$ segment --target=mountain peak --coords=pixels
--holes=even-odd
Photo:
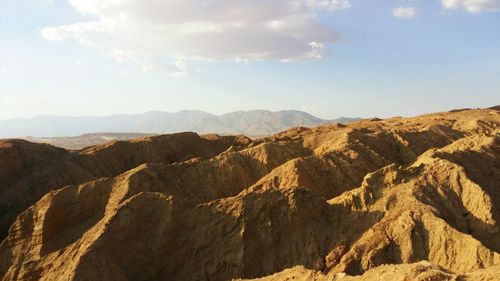
[[[120,114],[108,116],[94,116],[70,117],[47,115],[26,119],[13,119],[0,121],[0,137],[22,137],[26,136],[41,137],[63,137],[78,136],[84,134],[104,132],[115,133],[123,133],[128,132],[133,133],[152,134],[171,133],[185,131],[192,131],[200,133],[239,134],[258,136],[274,134],[289,128],[299,126],[315,126],[331,122],[343,122],[347,120],[323,120],[304,112],[292,110],[275,111],[259,110],[239,111],[220,115],[216,115],[197,110],[185,110],[174,113],[158,111],[152,111],[141,114]]]

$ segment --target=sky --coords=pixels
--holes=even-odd
[[[201,110],[216,114],[255,109],[280,110],[302,110],[323,118],[412,116],[425,113],[461,108],[489,107],[500,104],[500,0],[198,0],[0,0],[0,120],[17,117],[30,117],[49,114],[73,116],[139,113],[156,110],[174,112],[182,110]]]

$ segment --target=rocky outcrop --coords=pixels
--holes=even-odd
[[[496,266],[466,274],[454,274],[436,265],[425,261],[413,264],[397,265],[383,265],[368,271],[364,274],[360,276],[349,276],[344,273],[327,275],[299,266],[266,277],[250,280],[269,281],[281,281],[286,280],[309,281],[362,281],[385,280],[403,281],[407,280],[418,281],[426,281],[430,280],[443,281],[453,281],[457,280],[470,281],[497,281],[500,274],[500,267]],[[243,281],[243,279],[239,279],[236,281]]]
[[[49,191],[73,184],[79,184],[104,177],[112,177],[145,163],[176,163],[198,158],[203,159],[209,159],[225,151],[231,147],[236,150],[251,143],[251,140],[245,137],[222,137],[214,135],[199,136],[193,133],[179,133],[179,134],[151,137],[129,141],[116,141],[78,151],[68,151],[48,145],[31,143],[21,140],[2,140],[0,144],[0,239],[4,238],[10,225],[18,215]]]
[[[11,215],[1,215],[10,230],[0,246],[0,277],[4,280],[222,280],[262,278],[268,280],[382,280],[495,280],[500,262],[500,192],[497,185],[500,180],[500,114],[495,108],[441,113],[406,119],[402,118],[365,120],[347,125],[330,125],[314,128],[295,128],[268,138],[253,140],[243,137],[200,136],[188,133],[106,144],[75,152],[18,141],[3,141],[0,147],[0,171],[3,181],[0,205]]]

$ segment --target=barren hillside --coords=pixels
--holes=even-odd
[[[465,110],[425,115],[413,118],[370,119],[348,124],[326,125],[313,128],[294,128],[267,138],[252,140],[243,136],[227,137],[189,133],[149,137],[130,141],[117,141],[77,151],[68,151],[47,145],[18,140],[0,140],[0,252],[0,280],[221,280],[264,278],[261,280],[498,280],[500,261],[500,113],[498,108]]]

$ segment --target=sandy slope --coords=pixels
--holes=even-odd
[[[72,153],[49,146],[18,141],[3,141],[0,145],[0,203],[3,226],[11,225],[7,236],[0,246],[0,276],[5,280],[224,280],[267,277],[263,280],[462,280],[495,280],[500,262],[500,130],[500,114],[497,108],[432,114],[413,118],[372,119],[344,125],[292,129],[268,138],[253,140],[243,137],[198,136],[194,134],[160,136],[126,142],[117,142]]]

